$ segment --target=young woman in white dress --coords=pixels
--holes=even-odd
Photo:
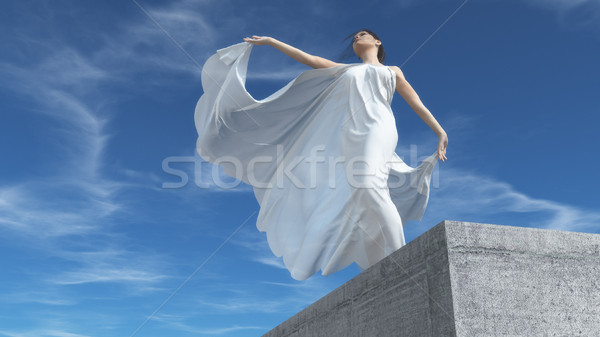
[[[197,148],[199,155],[207,161],[221,165],[225,173],[252,185],[260,210],[257,219],[257,229],[266,233],[270,248],[277,257],[281,256],[292,277],[302,281],[321,269],[325,276],[340,270],[354,262],[363,271],[406,244],[403,229],[408,220],[420,220],[427,206],[432,173],[438,159],[446,160],[447,134],[421,101],[398,67],[384,67],[385,55],[381,41],[373,32],[364,29],[352,35],[352,48],[362,63],[342,64],[309,54],[270,37],[253,36],[240,43],[219,50],[205,62],[202,72],[203,94],[196,107],[195,120],[198,133]],[[313,68],[302,73],[284,87],[263,100],[255,100],[245,88],[247,64],[253,45],[270,45],[300,62]],[[395,92],[399,93],[439,137],[437,149],[416,167],[407,166],[395,152],[398,138],[395,119],[390,105]],[[367,166],[370,171],[356,175],[354,159]]]

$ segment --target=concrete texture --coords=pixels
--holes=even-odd
[[[269,337],[278,336],[436,336],[478,337],[484,336],[600,336],[600,234],[592,234],[464,222],[445,220],[264,335]]]

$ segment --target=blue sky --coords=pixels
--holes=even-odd
[[[202,93],[199,68],[211,54],[250,35],[270,35],[311,53],[336,60],[345,48],[343,37],[364,26],[378,33],[387,52],[387,64],[401,66],[405,76],[449,135],[448,161],[437,165],[428,208],[421,222],[409,222],[404,231],[408,242],[445,219],[593,233],[600,233],[597,188],[600,69],[600,0],[444,1],[247,1],[205,0],[155,1],[137,0],[142,9],[134,1],[5,1],[1,3],[0,98],[0,173],[0,336],[256,336],[264,333],[359,273],[356,264],[325,278],[318,273],[305,281],[296,281],[270,251],[264,234],[255,229],[258,206],[250,187],[242,183],[233,188],[218,188],[210,179],[214,168],[195,154],[194,106]],[[250,58],[247,88],[257,98],[264,98],[308,68],[272,48],[254,47]],[[437,137],[397,94],[392,104],[399,134],[397,153],[410,165],[435,151]],[[165,162],[189,176],[188,184],[174,189],[180,179],[162,169]],[[225,182],[236,183],[216,171]]]

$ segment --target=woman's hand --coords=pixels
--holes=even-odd
[[[439,135],[438,149],[437,147],[438,158],[443,162],[448,159],[447,158],[445,154],[446,154],[446,150],[448,142],[448,138],[446,133],[444,132]]]
[[[253,35],[252,38],[247,37],[243,39],[246,42],[251,43],[255,45],[262,45],[271,44],[269,43],[273,40],[272,39],[271,37],[263,36],[259,36]]]

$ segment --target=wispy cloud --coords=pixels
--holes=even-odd
[[[52,285],[72,285],[96,283],[114,283],[126,286],[129,296],[164,290],[156,286],[161,282],[171,277],[163,273],[163,270],[169,269],[166,263],[166,257],[160,256],[155,253],[125,250],[117,247],[113,248],[111,244],[106,244],[106,246],[98,250],[55,250],[53,254],[68,262],[73,267],[65,267],[59,272],[47,278],[46,282]]]
[[[171,74],[200,75],[199,69],[178,50],[164,33],[136,7],[130,3],[136,14],[133,19],[115,23],[117,34],[99,35],[95,31],[96,45],[92,51],[75,48],[66,38],[57,35],[51,39],[41,38],[40,32],[33,31],[14,37],[21,50],[35,50],[36,61],[20,62],[18,58],[0,63],[0,71],[5,79],[1,84],[21,97],[34,102],[38,106],[30,113],[48,116],[56,122],[52,132],[55,138],[48,146],[47,152],[57,153],[54,161],[45,164],[55,168],[52,174],[27,181],[0,186],[0,226],[15,231],[46,237],[90,232],[99,220],[127,207],[115,198],[124,188],[140,186],[131,180],[141,180],[155,184],[160,183],[160,177],[128,169],[123,170],[124,178],[133,178],[126,182],[112,180],[102,173],[107,167],[104,156],[113,132],[108,126],[112,116],[119,112],[107,110],[107,102],[119,100],[119,93],[103,98],[104,85],[126,86],[130,90],[138,90],[152,81],[143,81],[141,86],[130,87],[131,79],[145,74],[150,70]],[[201,60],[211,53],[221,36],[207,17],[214,8],[211,1],[194,1],[183,0],[163,5],[151,5],[140,2],[144,7],[189,53],[197,56]],[[230,16],[218,19],[225,26],[239,24],[238,18]],[[42,7],[49,16],[62,12],[62,8]],[[35,25],[30,21],[31,27],[44,27],[48,25],[35,15],[31,20],[41,20]],[[231,191],[236,189],[221,189],[213,187],[202,190]],[[201,169],[200,176],[206,178],[207,170]],[[166,77],[160,76],[163,85]],[[83,25],[82,30],[91,29]],[[223,182],[228,179],[221,175]]]
[[[55,121],[49,128],[55,138],[46,144],[48,153],[55,153],[55,157],[47,163],[49,175],[23,182],[2,186],[0,190],[0,209],[2,216],[0,224],[16,230],[24,230],[33,235],[49,236],[64,235],[82,231],[86,232],[93,226],[90,215],[104,216],[114,212],[120,208],[112,198],[118,189],[117,183],[104,178],[101,173],[103,166],[102,156],[109,137],[105,130],[106,118],[100,116],[95,112],[98,102],[94,103],[89,98],[90,91],[97,87],[100,82],[112,76],[106,71],[96,66],[76,51],[68,47],[56,48],[42,41],[30,42],[37,48],[48,53],[41,53],[46,56],[35,65],[8,63],[0,63],[0,68],[5,80],[1,82],[6,88],[33,102],[37,107],[31,114],[41,114]]]
[[[600,232],[600,212],[551,200],[531,196],[519,191],[514,185],[478,174],[457,169],[451,169],[443,168],[440,174],[440,188],[432,192],[431,205],[426,214],[428,219],[434,218],[441,219],[473,221],[477,222],[481,219],[499,219],[509,216],[513,219],[511,224],[497,223],[501,225],[514,225],[514,219],[523,219],[519,225],[545,229],[586,232]]]
[[[281,269],[287,270],[287,268],[284,263],[283,264],[282,258],[278,258],[274,256],[262,256],[258,257],[255,257],[253,260],[256,262],[269,266],[275,267]]]
[[[155,274],[141,269],[130,269],[130,266],[118,265],[116,266],[89,266],[83,270],[71,271],[63,273],[55,277],[50,281],[56,284],[67,285],[104,282],[132,283],[138,285],[142,283],[154,283],[163,279],[167,276]]]
[[[181,0],[162,4],[150,4],[143,1],[138,1],[142,9],[131,3],[135,9],[136,17],[132,20],[119,23],[120,34],[103,36],[104,47],[94,55],[94,60],[115,68],[119,68],[123,74],[133,74],[150,70],[157,70],[169,77],[176,75],[195,76],[200,79],[201,67],[207,57],[215,52],[217,48],[222,48],[221,31],[226,31],[232,27],[245,24],[240,18],[232,15],[219,15],[217,21],[213,13],[218,12],[220,6],[216,6],[214,1],[195,1]],[[159,82],[153,82],[155,78],[146,78],[146,84],[164,85],[166,78],[161,77]]]
[[[19,332],[4,330],[0,330],[0,335],[11,337],[90,337],[90,335],[86,335],[75,333],[68,332],[63,330],[43,329],[33,329],[35,330],[30,330],[23,332]]]
[[[191,299],[197,311],[228,315],[233,314],[248,314],[253,313],[276,314],[293,314],[305,308],[340,285],[324,277],[316,277],[300,282],[277,282],[265,281],[230,284],[223,284],[221,292],[216,287],[211,287],[211,293],[233,292],[232,296],[195,296]]]
[[[593,29],[600,33],[600,0],[527,0],[523,2],[532,6],[555,12],[557,16],[560,26],[568,30],[589,29]]]
[[[91,52],[76,48],[67,40],[58,36],[51,39],[38,38],[31,31],[27,39],[14,41],[24,50],[34,50],[33,57],[22,61],[18,58],[4,60],[0,63],[1,85],[33,108],[19,112],[29,114],[32,121],[52,121],[44,126],[50,140],[45,142],[45,153],[49,153],[41,164],[47,168],[43,174],[20,181],[4,181],[0,188],[0,227],[8,238],[18,238],[34,243],[35,250],[41,250],[65,263],[57,272],[48,272],[52,267],[25,271],[28,276],[36,275],[36,283],[44,279],[48,288],[88,284],[113,283],[128,287],[127,296],[162,290],[157,286],[168,277],[163,272],[165,266],[163,257],[141,251],[131,251],[118,247],[127,239],[113,232],[112,216],[128,207],[119,196],[125,189],[140,186],[135,181],[144,180],[156,183],[158,177],[130,170],[124,171],[124,181],[113,180],[105,173],[109,167],[105,153],[113,132],[109,126],[110,119],[119,112],[110,109],[110,101],[118,100],[118,95],[112,98],[105,88],[107,84],[119,86],[127,82],[122,69],[141,71],[155,59],[135,67],[123,66],[124,55],[110,48],[122,47],[135,37],[122,35]],[[70,305],[78,302],[70,296],[62,298],[45,297],[36,301],[26,296],[21,300],[50,305]],[[12,335],[66,336],[70,334],[57,330],[37,330],[30,333],[15,333]],[[126,32],[142,30],[141,19]],[[37,27],[46,27],[48,23],[38,23]],[[123,44],[117,47],[115,40]],[[178,19],[167,15],[172,20]]]
[[[103,282],[129,282],[142,283],[155,282],[164,278],[162,275],[155,275],[143,270],[132,270],[127,267],[123,266],[107,268],[99,267],[93,266],[95,267],[90,267],[86,270],[80,270],[71,272],[67,272],[51,281],[57,284],[68,285],[77,284]]]
[[[206,308],[215,309],[224,313],[245,313],[252,312],[273,313],[280,312],[283,310],[289,310],[290,300],[267,300],[262,297],[256,297],[247,299],[231,298],[222,300],[218,302],[214,301],[198,300],[197,304]]]
[[[239,331],[252,330],[269,330],[269,328],[257,326],[241,326],[235,325],[227,327],[215,328],[199,328],[184,321],[191,318],[186,316],[160,314],[153,317],[152,320],[163,324],[164,325],[177,330],[190,333],[204,335],[221,335]]]
[[[599,0],[526,0],[526,2],[550,9],[562,10],[566,10],[580,6],[586,4],[590,4],[597,3]]]
[[[3,294],[1,301],[5,303],[15,304],[18,303],[35,303],[47,305],[52,306],[70,306],[79,303],[75,300],[62,298],[60,295],[55,292],[27,290],[22,292],[12,292],[7,294]]]

